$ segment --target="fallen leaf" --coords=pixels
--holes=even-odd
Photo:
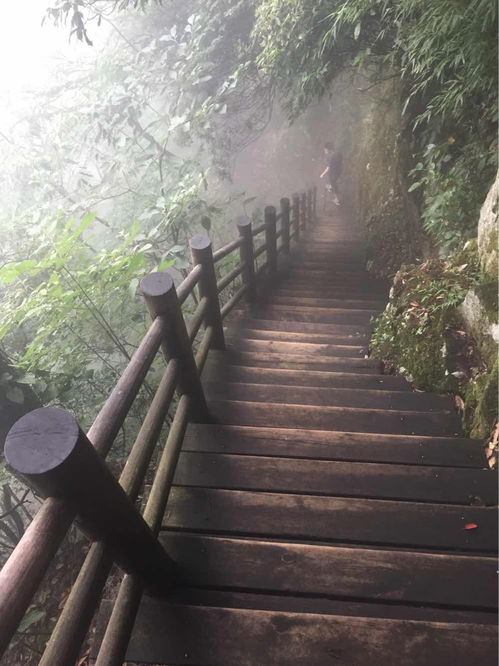
[[[460,410],[463,411],[465,406],[464,400],[459,395],[455,395],[455,397],[454,398],[456,407]]]
[[[466,523],[463,528],[465,530],[474,530],[478,528],[478,525],[474,523]]]
[[[469,264],[464,264],[460,266],[455,270],[458,272],[462,272],[468,265]]]

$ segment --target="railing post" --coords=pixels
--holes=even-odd
[[[308,224],[307,215],[307,211],[306,192],[302,192],[300,199],[301,207],[301,220],[303,229],[307,229],[306,228]]]
[[[189,241],[192,257],[193,266],[200,264],[202,265],[202,273],[198,285],[200,298],[207,297],[207,305],[205,318],[206,326],[213,326],[212,348],[221,350],[225,349],[225,343],[222,320],[221,316],[216,277],[213,258],[212,245],[210,238],[205,234],[197,234]]]
[[[298,194],[293,194],[293,222],[295,229],[295,239],[297,243],[300,238],[300,199]]]
[[[284,253],[289,254],[290,248],[290,203],[289,198],[281,198],[280,203],[281,216],[282,242],[282,248]]]
[[[43,496],[62,499],[75,509],[84,531],[88,533],[93,540],[105,542],[110,548],[115,559],[125,571],[138,577],[149,591],[157,593],[167,591],[175,574],[175,564],[167,554],[143,518],[112,474],[103,459],[92,445],[71,414],[59,408],[49,407],[31,411],[16,422],[8,434],[5,445],[5,455],[9,465]]]
[[[186,394],[191,397],[191,419],[196,422],[211,422],[212,418],[209,412],[184,320],[172,277],[167,272],[155,272],[146,276],[141,280],[140,287],[150,314],[153,320],[158,316],[164,316],[167,324],[164,343],[162,347],[165,357],[178,359],[180,366],[178,376],[177,392],[181,395]]]
[[[313,201],[312,210],[313,218],[313,222],[317,222],[317,186],[313,186]]]
[[[312,195],[312,191],[313,190],[309,189],[306,194],[307,196],[307,220],[309,225],[311,225],[313,221],[313,206]]]
[[[250,303],[257,301],[257,293],[254,266],[254,248],[251,219],[246,216],[239,216],[236,223],[241,240],[240,253],[240,259],[244,266],[242,274],[243,282],[247,288],[246,296]]]
[[[267,262],[268,276],[275,274],[277,270],[277,255],[276,232],[276,210],[274,206],[266,206],[264,212]]]

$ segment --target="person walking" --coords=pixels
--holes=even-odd
[[[340,206],[337,183],[342,171],[342,153],[334,149],[334,145],[331,141],[324,144],[324,151],[327,162],[327,166],[321,174],[319,178],[323,179],[327,174],[329,183],[326,189],[332,193],[333,201],[336,205]]]

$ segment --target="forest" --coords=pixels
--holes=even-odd
[[[33,3],[23,0],[27,13],[38,15],[42,31],[57,28],[68,43],[62,55],[53,59],[46,80],[0,102],[0,303],[0,439],[20,415],[40,405],[68,408],[85,430],[90,426],[150,324],[138,282],[150,272],[168,270],[181,281],[192,267],[188,242],[195,233],[208,232],[217,248],[236,237],[235,218],[244,214],[261,223],[264,205],[305,185],[323,187],[318,178],[324,142],[333,138],[344,154],[344,208],[366,232],[368,269],[391,284],[389,305],[375,322],[369,353],[383,359],[387,373],[405,375],[417,389],[451,394],[467,435],[487,446],[491,467],[497,459],[497,344],[499,337],[497,318],[497,2],[490,0],[49,0]],[[10,474],[0,461],[0,567],[6,562],[37,510],[39,499]],[[30,608],[5,657],[5,664],[37,664],[62,603],[45,589]],[[113,473],[119,474],[163,372],[156,362],[119,435],[110,463]],[[53,566],[63,599],[80,564],[82,536],[74,529]],[[188,298],[183,309],[192,315],[198,303]]]

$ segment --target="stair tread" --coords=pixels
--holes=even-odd
[[[334,460],[353,460],[371,462],[390,462],[404,464],[458,466],[484,468],[486,463],[482,442],[455,437],[422,436],[312,430],[230,425],[196,424],[188,424],[182,450],[193,451],[214,452]]]
[[[181,533],[167,532],[161,534],[161,541],[172,558],[181,564],[181,575],[195,586],[237,589],[259,589],[269,593],[304,594],[318,596],[344,597],[427,604],[440,604],[470,607],[494,608],[496,604],[495,582],[497,566],[494,558],[406,551],[290,543],[281,541],[266,541]]]
[[[386,546],[495,553],[497,545],[497,530],[496,511],[490,507],[465,506],[379,499],[344,498],[299,494],[204,488],[173,487],[163,522],[164,529],[208,532],[214,534],[230,534],[303,540],[315,542],[374,544]],[[464,526],[469,523],[478,524],[478,529],[465,531]]]
[[[203,372],[203,381],[218,381],[263,384],[261,383],[289,386],[302,386],[332,388],[336,387],[384,390],[411,391],[411,387],[405,379],[399,376],[363,372],[358,374],[354,369],[342,367],[334,371],[330,371],[316,366],[312,369],[305,370],[297,368],[254,367],[249,365],[237,365],[237,358],[232,362],[228,359],[211,357],[208,361]]]
[[[497,490],[496,475],[490,470],[387,464],[379,463],[364,463],[360,465],[356,462],[297,459],[230,454],[189,452],[183,451],[180,456],[174,480],[175,485],[180,486],[296,493],[349,497],[404,500],[467,505],[474,504],[493,505],[497,503]]]
[[[253,402],[273,402],[291,404],[337,406],[384,409],[389,410],[411,410],[429,412],[449,411],[453,409],[453,403],[449,397],[433,393],[424,393],[408,391],[396,391],[343,387],[331,388],[292,386],[273,384],[265,384],[262,377],[261,383],[249,383],[229,381],[222,377],[220,381],[213,380],[204,383],[208,398],[216,399],[247,400]]]
[[[340,430],[379,433],[389,432],[403,434],[432,435],[457,435],[460,430],[460,424],[456,414],[450,412],[446,413],[420,412],[397,410],[388,411],[383,409],[306,405],[279,403],[270,404],[246,401],[208,399],[208,403],[217,422],[221,424],[227,424],[305,429],[308,427],[320,430]]]
[[[358,666],[362,662],[374,666],[385,666],[390,663],[400,663],[400,654],[404,654],[404,666],[427,666],[432,663],[441,666],[469,666],[474,663],[483,666],[495,666],[496,660],[495,628],[488,624],[473,623],[476,614],[468,614],[469,623],[450,623],[349,616],[340,614],[304,613],[282,610],[265,610],[244,608],[244,595],[239,596],[240,607],[217,606],[212,604],[197,605],[152,599],[147,599],[142,603],[126,656],[126,661],[160,664],[189,664],[200,666],[208,664],[251,666],[302,666],[307,663],[316,666],[327,666],[340,659],[342,666]],[[103,608],[106,617],[110,614],[112,603],[106,602]],[[285,602],[280,598],[281,605],[293,606],[291,598]],[[205,597],[215,596],[208,592]]]

